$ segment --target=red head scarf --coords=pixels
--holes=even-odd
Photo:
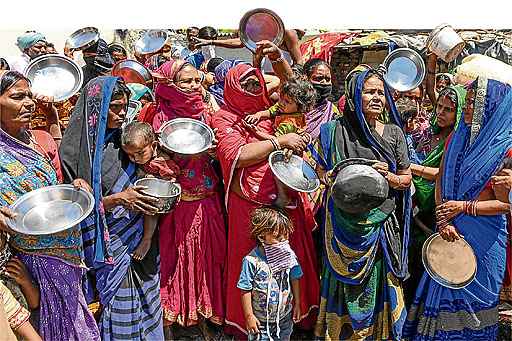
[[[267,109],[270,105],[270,103],[263,76],[260,70],[253,67],[247,64],[238,64],[229,70],[225,79],[224,91],[225,109],[239,116],[245,116],[248,114],[253,114],[259,111]],[[248,92],[243,89],[240,83],[241,79],[251,73],[254,73],[262,86],[262,91],[257,95]]]
[[[161,78],[156,85],[155,96],[158,109],[163,115],[156,115],[153,126],[157,130],[163,122],[180,117],[191,118],[201,120],[203,112],[205,108],[201,93],[199,91],[189,92],[182,90],[175,85],[176,77],[185,66],[192,65],[183,60],[170,60],[156,70],[156,74]],[[156,122],[158,120],[161,122]]]

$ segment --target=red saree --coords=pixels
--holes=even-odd
[[[224,97],[226,102],[224,109],[216,113],[212,121],[212,127],[217,128],[217,137],[218,141],[217,154],[221,163],[226,194],[226,206],[228,210],[228,249],[226,275],[227,281],[226,324],[233,326],[229,330],[238,335],[246,334],[244,316],[242,311],[240,291],[236,286],[241,270],[242,260],[255,246],[255,242],[251,239],[249,229],[249,216],[254,209],[262,205],[271,205],[277,196],[277,191],[273,175],[266,161],[241,169],[235,169],[242,147],[246,144],[259,141],[259,139],[247,130],[242,124],[243,116],[265,109],[269,106],[266,90],[259,95],[248,94],[241,88],[239,80],[250,72],[255,72],[262,83],[261,73],[248,65],[240,64],[229,71],[226,77]],[[295,209],[287,211],[296,229],[290,238],[290,243],[297,256],[304,273],[300,281],[302,317],[309,322],[315,319],[305,318],[315,314],[310,314],[319,304],[319,276],[317,270],[317,259],[311,232],[315,225],[311,210],[305,208],[303,200],[299,200],[299,206]],[[258,127],[268,133],[273,135],[272,122],[267,120],[258,123]],[[243,198],[231,191],[231,182],[240,177],[240,186]],[[302,327],[311,328],[312,324],[304,323]]]

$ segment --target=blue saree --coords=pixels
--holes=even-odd
[[[90,301],[98,294],[102,309],[99,324],[102,340],[163,340],[162,311],[160,303],[159,279],[159,258],[157,232],[150,250],[142,262],[132,260],[132,254],[141,240],[143,231],[143,215],[130,211],[120,205],[106,212],[102,203],[103,197],[122,192],[136,181],[136,167],[128,159],[122,151],[119,144],[120,129],[107,129],[107,119],[112,93],[118,79],[114,77],[97,77],[89,82],[83,91],[71,117],[70,122],[62,141],[60,152],[65,180],[69,182],[76,178],[83,178],[91,184],[97,205],[90,216],[81,225],[86,265],[90,268],[88,288],[85,290]]]
[[[477,276],[467,287],[460,289],[452,289],[442,286],[436,282],[425,272],[420,282],[404,328],[404,336],[414,340],[495,340],[497,336],[499,294],[504,275],[507,239],[506,220],[505,215],[485,216],[470,216],[461,213],[451,221],[474,250],[477,261]],[[441,194],[444,200],[476,200],[512,146],[512,94],[511,87],[496,81],[480,78],[472,85],[477,85],[472,126],[460,124],[451,140],[445,155],[444,171],[442,175]]]

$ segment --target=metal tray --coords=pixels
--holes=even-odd
[[[124,60],[120,61],[114,65],[112,71],[112,75],[118,77],[122,77],[126,83],[137,83],[147,85],[152,82],[153,79],[151,74],[144,65],[136,61],[132,60]]]
[[[279,47],[283,43],[285,29],[284,25],[280,17],[274,12],[268,9],[262,8],[257,8],[246,13],[239,22],[239,33],[241,41],[247,48],[253,52],[256,52],[256,42],[263,40],[269,40]]]
[[[214,138],[213,130],[207,125],[200,121],[188,118],[178,118],[167,122],[160,128],[159,141],[164,148],[175,153],[187,155],[192,155],[201,153],[207,150],[212,146]]]
[[[99,41],[100,35],[98,29],[94,27],[86,27],[78,30],[71,34],[69,38],[67,39],[67,43],[70,49],[75,50],[83,50],[88,48],[92,46]]]
[[[284,184],[295,191],[308,193],[316,191],[320,187],[320,182],[319,178],[312,166],[300,157],[293,154],[288,162],[285,161],[285,153],[282,151],[274,151],[269,155],[268,160],[271,169],[274,175]]]
[[[426,67],[424,61],[418,53],[408,48],[401,48],[393,51],[384,60],[383,64],[386,69],[386,72],[384,76],[386,83],[394,89],[403,92],[412,90],[419,86],[422,82],[425,76]]]
[[[162,49],[166,42],[168,38],[168,33],[164,30],[149,30],[140,37],[136,42],[134,46],[136,53],[143,55],[148,54],[155,53]]]
[[[31,88],[34,93],[41,94],[47,96],[52,96],[56,102],[64,101],[76,94],[81,89],[83,81],[83,70],[73,60],[67,57],[53,54],[51,55],[43,55],[31,61],[24,71],[24,75],[31,81]]]
[[[41,235],[57,233],[77,225],[91,213],[94,206],[94,198],[92,194],[82,189],[77,189],[72,185],[63,184],[45,187],[27,193],[14,202],[9,208],[17,214],[14,220],[8,218],[7,222],[10,228],[15,231],[23,234],[34,235]]]

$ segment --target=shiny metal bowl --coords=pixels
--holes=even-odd
[[[145,66],[138,62],[134,60],[124,60],[119,62],[114,65],[112,71],[112,75],[118,77],[122,77],[125,83],[138,83],[143,85],[147,85],[152,82],[153,79],[151,74]]]
[[[58,55],[43,55],[31,61],[24,71],[24,75],[31,81],[31,89],[34,93],[53,97],[56,102],[64,101],[76,94],[81,89],[83,81],[83,71],[73,60],[67,57]]]
[[[393,51],[385,58],[383,64],[386,69],[386,72],[384,76],[386,83],[394,89],[401,92],[409,91],[419,86],[422,82],[425,76],[426,67],[422,57],[416,52],[408,48],[401,48]]]
[[[271,169],[274,175],[284,184],[295,191],[308,193],[316,191],[320,185],[320,181],[318,176],[312,166],[300,157],[296,155],[292,155],[288,163],[285,159],[285,153],[282,151],[274,151],[269,155],[268,160]]]
[[[165,44],[168,38],[168,33],[164,30],[149,30],[140,37],[136,42],[134,46],[136,53],[143,55],[158,52]]]
[[[166,180],[155,178],[143,178],[136,181],[134,185],[137,186],[145,186],[148,188],[142,191],[142,192],[147,195],[155,197],[159,199],[158,203],[156,205],[159,209],[158,213],[166,213],[170,211],[175,203],[181,195],[181,188],[179,184],[171,182]]]
[[[94,205],[94,199],[92,194],[82,189],[77,189],[72,185],[63,184],[45,187],[27,193],[14,202],[10,208],[17,215],[14,220],[9,219],[8,224],[11,229],[22,234],[37,235],[53,234],[70,228],[78,224],[88,216],[92,212]]]
[[[75,50],[82,50],[92,46],[99,40],[100,36],[98,29],[94,27],[86,27],[78,30],[71,34],[69,38],[67,39],[67,43],[70,49]]]
[[[159,141],[161,145],[168,150],[179,154],[192,155],[201,153],[207,150],[212,146],[214,138],[214,134],[211,128],[203,122],[194,119],[186,118],[179,118],[166,122],[160,129]]]
[[[257,8],[246,13],[242,18],[239,24],[239,33],[241,41],[247,48],[253,52],[256,52],[256,43],[262,40],[268,40],[279,46],[283,43],[285,29],[281,18],[274,12],[268,9],[262,8]]]

